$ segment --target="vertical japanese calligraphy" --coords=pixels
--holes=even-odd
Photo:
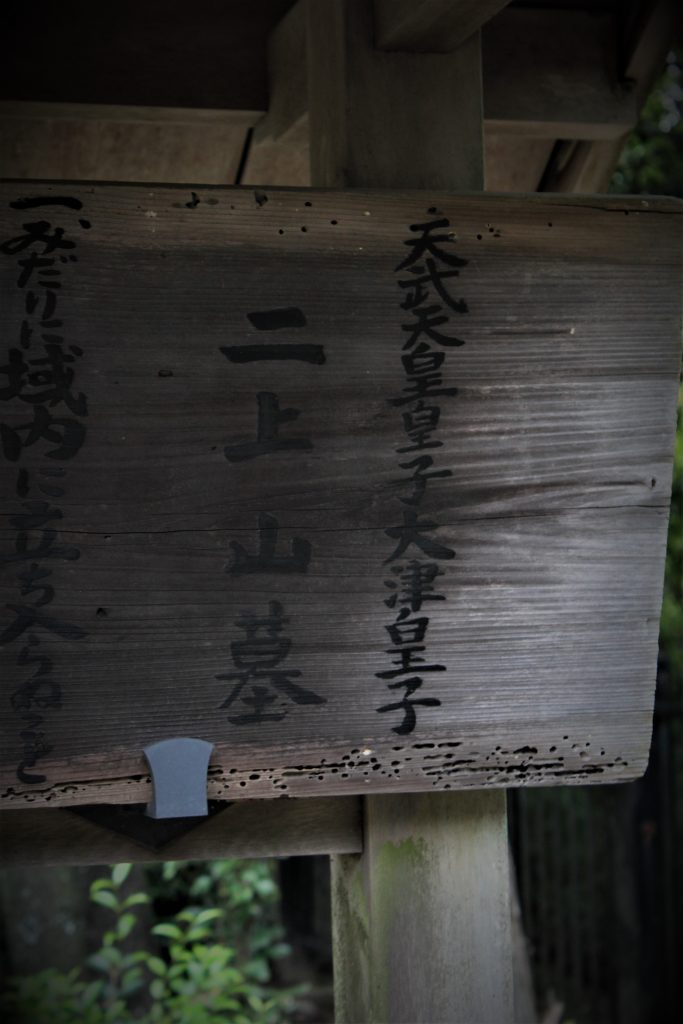
[[[77,455],[86,440],[87,397],[76,388],[76,370],[84,350],[67,341],[65,324],[59,303],[77,257],[77,233],[90,228],[90,222],[81,216],[69,230],[57,221],[82,211],[82,201],[70,196],[32,196],[10,202],[11,209],[24,212],[19,234],[0,243],[0,253],[16,262],[16,284],[22,295],[23,313],[16,345],[10,344],[6,362],[0,369],[4,384],[0,389],[0,400],[8,406],[0,424],[0,443],[3,459],[15,470],[15,492],[20,510],[8,520],[15,533],[14,550],[0,555],[17,582],[17,599],[4,605],[10,620],[0,624],[0,646],[19,645],[15,663],[27,675],[8,698],[19,721],[22,752],[16,775],[23,784],[43,783],[47,776],[32,769],[52,749],[44,728],[45,712],[62,707],[62,688],[52,658],[45,649],[46,637],[76,642],[88,635],[79,625],[65,621],[51,606],[56,596],[51,563],[78,560],[80,549],[61,541],[58,526],[65,516],[59,502],[67,492],[67,463]],[[43,210],[35,220],[25,211]]]
[[[232,683],[229,695],[221,705],[221,709],[231,709],[227,719],[234,725],[258,724],[281,721],[288,714],[289,704],[318,705],[326,703],[325,699],[294,680],[302,677],[302,671],[283,665],[292,647],[292,640],[281,635],[289,621],[280,602],[271,600],[267,611],[243,609],[233,626],[245,635],[231,641],[230,648],[234,671],[218,674],[216,679]],[[271,513],[263,512],[258,515],[258,550],[253,554],[235,540],[230,543],[232,556],[226,572],[233,576],[256,573],[299,574],[308,572],[313,551],[307,539],[293,536],[287,545],[279,542],[279,522]],[[314,444],[309,438],[281,435],[280,428],[298,419],[301,410],[281,407],[279,396],[271,391],[259,391],[256,396],[256,439],[224,446],[224,456],[229,463],[239,463],[256,458],[311,450]],[[264,363],[291,360],[317,365],[325,364],[324,346],[317,344],[276,342],[271,344],[254,343],[224,347],[219,349],[231,364]],[[248,313],[246,318],[257,331],[276,331],[303,328],[307,323],[304,313],[297,306]]]
[[[446,600],[439,590],[439,578],[445,574],[440,564],[454,559],[455,551],[436,538],[437,522],[423,515],[422,506],[434,482],[452,476],[450,469],[438,467],[433,452],[444,445],[438,437],[442,399],[455,397],[458,388],[444,386],[446,350],[462,346],[465,342],[451,332],[452,314],[465,314],[469,308],[464,300],[454,298],[449,287],[467,261],[442,247],[452,245],[452,235],[443,232],[451,226],[446,218],[410,225],[411,236],[403,242],[409,252],[396,268],[401,298],[400,306],[409,316],[400,328],[405,336],[400,357],[406,382],[398,395],[389,398],[390,405],[400,411],[403,436],[395,452],[400,456],[399,467],[405,474],[396,482],[404,493],[398,500],[402,506],[400,524],[386,528],[385,533],[396,545],[384,564],[391,566],[391,577],[384,582],[391,595],[383,603],[397,614],[386,628],[392,646],[384,652],[392,657],[391,667],[376,673],[396,698],[376,708],[379,713],[396,713],[402,717],[392,729],[397,734],[409,734],[417,727],[417,707],[432,708],[440,706],[440,699],[423,693],[424,676],[445,671],[447,667],[425,658],[429,636],[429,602]]]

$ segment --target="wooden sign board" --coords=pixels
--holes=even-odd
[[[2,807],[140,802],[151,796],[143,747],[179,735],[213,743],[208,795],[216,799],[615,781],[642,773],[648,753],[670,483],[681,330],[681,204],[668,200],[153,187],[20,183],[3,186],[0,255],[4,355],[2,370]]]

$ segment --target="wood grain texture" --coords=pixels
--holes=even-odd
[[[55,104],[0,105],[0,177],[22,178],[183,183],[234,184],[249,127],[257,120],[259,114],[250,112],[177,111],[161,108],[109,108],[83,104],[72,104],[66,107]]]
[[[193,735],[215,743],[208,792],[215,799],[613,781],[642,773],[648,749],[667,520],[681,331],[681,206],[678,202],[597,197],[479,197],[442,194],[63,185],[40,185],[41,193],[80,197],[83,210],[50,213],[78,243],[78,262],[64,267],[60,311],[69,345],[80,346],[74,388],[88,397],[88,433],[57,498],[59,543],[79,549],[79,560],[51,559],[54,615],[88,634],[77,640],[40,627],[40,643],[61,688],[60,706],[27,707],[21,635],[2,648],[3,805],[11,806],[146,802],[151,794],[142,746],[173,735]],[[400,736],[401,714],[377,711],[392,695],[377,673],[391,669],[388,597],[394,541],[385,533],[402,519],[401,409],[389,403],[406,384],[401,365],[404,313],[394,268],[405,255],[411,225],[432,217],[448,219],[448,250],[466,260],[456,284],[469,309],[455,323],[465,345],[448,351],[443,383],[459,393],[442,399],[436,467],[452,474],[429,483],[420,512],[434,524],[433,539],[456,552],[439,581],[444,601],[430,602],[427,659],[446,668],[424,676],[423,694],[442,703],[419,709],[415,732]],[[287,663],[325,704],[298,704],[278,693],[278,722],[235,725],[225,704],[244,609],[265,614],[273,600],[283,603],[292,647]],[[17,463],[3,462],[2,551],[14,558],[26,502],[39,501],[46,444],[36,440]],[[283,437],[309,439],[313,447],[229,463],[223,449],[255,439],[258,393],[268,389],[301,415],[281,428]],[[259,514],[278,520],[277,554],[287,555],[296,536],[312,544],[308,572],[233,574],[235,545],[257,552]],[[322,345],[326,362],[229,363],[220,348],[274,340]],[[11,348],[24,315],[25,294],[17,286],[18,258],[2,253],[3,331]],[[38,784],[17,780],[27,713],[43,718]],[[300,306],[308,326],[264,334],[247,318],[250,312]],[[4,186],[2,240],[14,239],[35,215],[7,205],[34,190],[23,183]],[[2,630],[16,631],[21,582],[14,560],[3,566]],[[5,402],[2,422],[20,427],[27,419],[21,398]],[[17,494],[17,467],[27,468],[29,492]],[[40,544],[41,527],[32,526],[26,543]]]
[[[661,73],[672,39],[678,38],[683,26],[683,8],[674,0],[642,0],[630,5],[624,29],[623,63],[619,70],[621,79],[632,92],[637,112],[641,110],[657,78]],[[543,190],[549,192],[599,192],[606,191],[626,141],[627,133],[615,139],[586,141],[582,134],[581,140],[561,141],[555,148],[543,178]]]
[[[354,797],[323,799],[314,797],[306,800],[280,800],[270,803],[266,812],[259,801],[243,801],[231,804],[184,835],[155,849],[101,827],[65,809],[26,809],[0,812],[0,865],[7,866],[33,864],[92,864],[126,862],[147,862],[234,857],[293,856],[359,852],[363,845],[358,801]]]
[[[308,0],[308,75],[312,181],[333,187],[450,188],[456,169],[463,187],[477,187],[483,172],[482,146],[481,56],[479,36],[472,36],[453,54],[382,53],[373,47],[372,6],[364,0],[331,0],[323,4]],[[460,129],[453,131],[451,104],[434,102],[434,96],[458,97]]]
[[[385,1024],[447,1023],[452,1024],[508,1024],[513,1020],[511,961],[512,940],[509,895],[509,861],[505,815],[505,793],[467,793],[369,797],[365,802],[364,856],[341,856],[332,858],[332,883],[336,1021],[341,1024],[375,1021]]]
[[[485,186],[487,191],[496,192],[532,192],[537,191],[555,144],[551,139],[517,136],[510,134],[499,134],[486,130],[484,141],[485,167]]]
[[[507,0],[433,0],[374,0],[375,45],[380,49],[447,53],[455,50],[507,4]]]
[[[624,147],[627,135],[617,139],[594,141],[559,141],[554,148],[541,179],[544,193],[587,193],[607,190]]]
[[[638,109],[633,89],[622,81],[619,74],[617,27],[612,14],[590,10],[546,10],[533,7],[508,7],[482,29],[484,96],[484,114],[488,131],[567,139],[617,139],[636,124]]]
[[[306,186],[310,184],[310,157],[308,111],[307,12],[305,0],[296,3],[273,31],[268,42],[269,110],[256,127],[252,135],[242,177],[241,184],[293,186]]]

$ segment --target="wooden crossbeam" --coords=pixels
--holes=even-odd
[[[270,97],[268,113],[258,122],[253,134],[240,184],[254,184],[309,185],[310,179],[306,29],[306,12],[304,3],[296,3],[271,34],[268,44],[268,72]]]
[[[525,135],[571,139],[617,139],[636,122],[638,112],[633,86],[619,78],[616,25],[611,14],[584,10],[551,10],[516,8],[505,9],[484,27],[482,40],[484,90],[484,113],[487,130]]]
[[[509,0],[374,0],[375,44],[378,49],[444,53],[451,52],[478,30],[492,17],[505,7]]]
[[[514,146],[514,140],[525,139],[523,147],[516,146],[524,171],[515,178],[495,170],[487,187],[523,190],[536,189],[556,138],[593,139],[613,143],[634,125],[642,91],[629,81],[621,83],[616,28],[609,14],[584,11],[507,8],[486,23],[482,33],[483,115],[490,159]],[[270,38],[269,53],[271,108],[254,131],[243,183],[305,185],[310,183],[308,164],[309,134],[304,3],[295,4]],[[457,54],[381,52],[376,47],[383,38],[377,28],[380,8],[398,20],[402,6],[392,1],[375,9],[375,45],[366,45],[365,68],[392,93],[388,116],[410,118],[400,93],[407,74],[417,84],[417,93],[409,92],[407,102],[419,105],[435,94],[435,87],[457,90]],[[411,5],[413,22],[444,6],[436,3]],[[405,164],[418,149],[406,147],[399,157],[393,154],[394,166]],[[451,131],[444,125],[444,145],[457,141]],[[319,64],[322,55],[311,50],[310,60]],[[418,76],[409,71],[419,61],[422,69]],[[641,68],[633,68],[633,79],[642,76]],[[314,42],[316,48],[330,45],[323,40]],[[363,87],[356,68],[357,92]],[[416,35],[410,47],[421,48]],[[449,10],[459,6],[449,1]],[[408,48],[407,35],[401,44]]]
[[[638,0],[630,5],[629,18],[625,18],[621,28],[622,43],[618,76],[632,91],[637,111],[641,108],[657,76],[661,73],[666,53],[683,28],[683,8],[677,0]],[[627,132],[614,138],[588,140],[586,134],[572,141],[566,136],[554,147],[542,179],[543,190],[550,192],[598,192],[607,190],[613,172],[625,144]]]
[[[0,863],[5,867],[33,864],[89,864],[240,857],[286,856],[360,852],[362,848],[360,801],[353,797],[286,799],[270,802],[265,813],[261,801],[241,801],[227,806],[223,811],[204,821],[200,820],[196,828],[158,848],[154,848],[98,825],[71,811],[55,808],[25,809],[0,812]]]
[[[126,180],[176,183],[229,184],[234,183],[249,128],[261,117],[260,111],[189,110],[185,108],[121,106],[80,103],[0,103],[0,177],[87,180]]]

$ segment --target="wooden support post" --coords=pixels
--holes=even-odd
[[[370,0],[327,0],[323,3],[309,2],[308,45],[310,136],[312,185],[333,187],[364,186],[387,188],[483,189],[483,130],[480,34],[474,33],[456,53],[447,54],[386,53],[374,49],[372,11]]]
[[[364,853],[333,857],[333,918],[336,1008],[338,1023],[483,1024],[505,1024],[512,1020],[512,948],[505,792],[491,791],[364,798]],[[478,190],[483,188],[482,100],[480,39],[478,32],[451,55],[382,53],[373,48],[371,9],[367,0],[309,0],[308,45],[312,183],[319,186],[340,185]]]
[[[365,799],[364,854],[332,856],[333,927],[336,1013],[338,1024],[358,1024],[362,1022],[428,1024],[505,1024],[512,1020],[512,949],[505,791],[378,796]]]

